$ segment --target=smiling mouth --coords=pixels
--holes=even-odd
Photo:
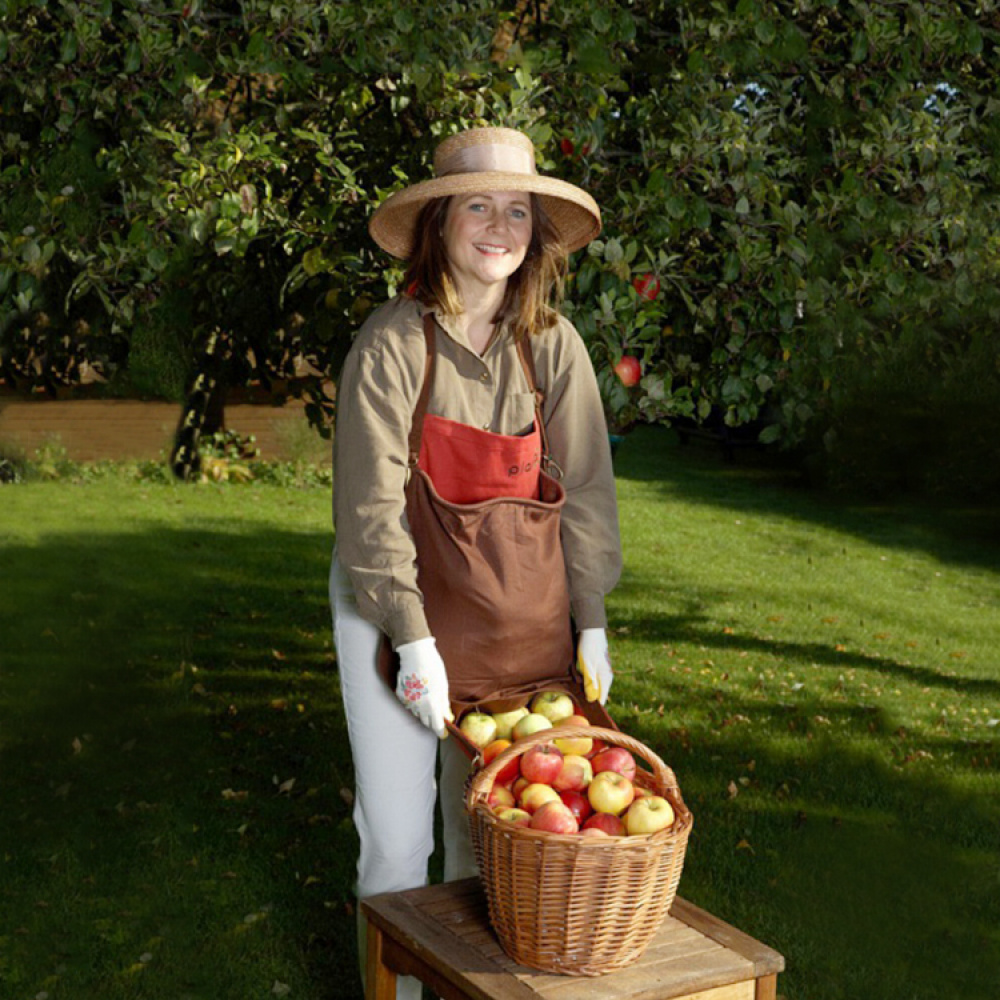
[[[475,247],[479,252],[487,254],[504,254],[509,252],[508,248],[502,246],[489,244],[475,244]]]

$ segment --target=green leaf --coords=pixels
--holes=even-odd
[[[747,215],[750,211],[750,206],[749,201],[746,196],[741,196],[736,203],[735,208],[736,215]]]
[[[776,37],[776,29],[774,23],[770,21],[761,21],[755,27],[755,34],[759,41],[765,45],[769,45],[773,43]]]
[[[68,30],[64,35],[60,52],[60,62],[66,64],[73,62],[77,58],[79,41],[76,33],[72,30]]]

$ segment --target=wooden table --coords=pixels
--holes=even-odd
[[[360,903],[368,922],[367,1000],[394,1000],[397,975],[414,975],[445,1000],[776,1000],[777,975],[785,968],[782,955],[683,899],[676,898],[668,918],[641,958],[628,968],[599,977],[579,977],[550,974],[516,964],[503,951],[488,922],[486,899],[476,878],[372,897]]]

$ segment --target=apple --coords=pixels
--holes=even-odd
[[[590,737],[578,736],[574,737],[555,737],[552,742],[565,754],[576,754],[585,756],[591,753],[594,740]],[[585,716],[575,714],[564,721],[561,725],[570,725],[578,728],[590,726],[589,720]]]
[[[482,749],[496,738],[496,723],[491,715],[484,713],[472,711],[467,713],[459,723],[459,728],[473,744]]]
[[[495,815],[501,820],[511,823],[516,826],[521,827],[529,827],[531,820],[531,814],[521,808],[501,807],[494,810]]]
[[[556,691],[544,691],[535,696],[531,704],[531,711],[545,716],[554,725],[570,718],[576,713],[576,707],[571,697],[567,693]]]
[[[529,714],[529,709],[526,707],[521,707],[510,711],[493,713],[492,716],[496,724],[496,738],[511,740],[513,739],[512,733],[514,726],[520,719]]]
[[[516,800],[519,801],[522,791],[531,783],[521,775],[515,779],[511,785],[511,790],[514,795]]]
[[[560,773],[564,763],[564,756],[552,743],[543,743],[532,747],[521,756],[520,767],[522,775],[531,783],[553,784],[555,779]]]
[[[633,781],[636,771],[636,762],[630,751],[622,747],[612,746],[603,750],[591,758],[595,775],[605,771],[614,771]]]
[[[538,713],[529,713],[516,722],[512,731],[512,737],[515,741],[521,739],[534,733],[545,729],[552,728],[552,722],[545,716]]]
[[[516,803],[514,795],[508,787],[500,784],[494,784],[487,797],[487,804],[493,809],[500,807],[514,807]]]
[[[633,781],[634,791],[634,801],[643,798],[647,798],[652,796],[655,794],[652,790]]]
[[[568,790],[559,792],[560,798],[564,804],[568,806],[576,818],[578,823],[582,826],[585,820],[592,814],[593,810],[586,795],[582,791]]]
[[[604,771],[595,775],[587,790],[588,799],[596,812],[610,813],[618,815],[624,812],[634,799],[634,791],[631,781],[616,771]]]
[[[591,751],[586,755],[592,760],[599,753],[608,747],[608,745],[605,741],[595,738],[592,741],[592,746]]]
[[[567,137],[560,140],[560,149],[563,154],[568,157],[572,157],[575,150],[575,146],[572,140]]]
[[[580,836],[584,836],[590,838],[607,838],[609,835],[603,830],[597,827],[588,827],[580,830]]]
[[[673,808],[665,798],[655,795],[635,800],[629,807],[624,818],[626,829],[629,835],[650,834],[667,828],[673,824],[675,816]]]
[[[518,806],[532,814],[546,802],[555,801],[560,801],[559,793],[548,784],[540,783],[530,783],[523,789],[517,801]]]
[[[579,826],[575,816],[568,806],[557,799],[543,804],[534,813],[531,818],[531,829],[561,834],[574,834],[578,832]]]
[[[589,785],[593,777],[593,771],[591,763],[586,757],[571,754],[563,756],[560,769],[550,782],[557,791],[582,791]]]
[[[623,356],[619,362],[614,366],[614,371],[622,383],[626,388],[630,388],[638,383],[641,377],[641,367],[639,362],[636,358],[629,356]]]
[[[626,829],[621,818],[610,813],[596,812],[584,822],[583,830],[589,830],[596,829],[608,836],[626,836]]]
[[[638,275],[632,280],[633,287],[639,297],[648,301],[652,301],[656,299],[660,291],[660,283],[658,279],[655,275],[647,274]]]
[[[499,784],[508,785],[519,775],[520,762],[518,758],[514,757],[511,761],[504,765],[496,775],[494,781]],[[484,766],[489,764],[502,752],[512,745],[510,739],[495,739],[483,749],[483,756]]]

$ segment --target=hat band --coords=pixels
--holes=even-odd
[[[482,144],[455,150],[442,165],[438,175],[443,176],[458,173],[497,172],[517,173],[531,175],[536,174],[533,152],[507,145],[489,144]]]

